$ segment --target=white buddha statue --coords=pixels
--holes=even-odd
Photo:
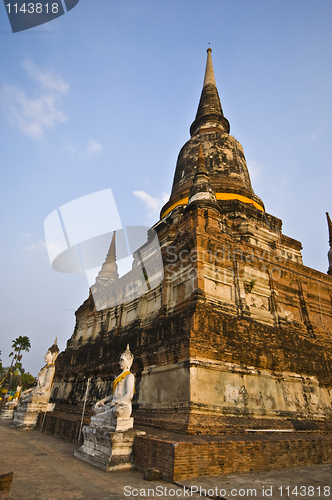
[[[128,344],[126,350],[121,356],[119,364],[122,370],[121,374],[113,381],[113,393],[105,398],[99,401],[94,405],[93,410],[96,415],[92,417],[91,424],[99,427],[104,425],[123,430],[128,429],[133,427],[133,420],[131,417],[132,407],[131,403],[134,392],[134,384],[135,380],[134,375],[129,371],[133,362],[134,357],[129,348]]]
[[[46,363],[46,364],[40,371],[38,375],[38,379],[37,386],[33,388],[27,390],[22,393],[19,402],[20,406],[23,403],[48,403],[50,397],[53,380],[55,372],[55,361],[57,358],[59,353],[59,349],[57,345],[57,339],[55,339],[54,343],[48,350],[44,358]]]
[[[13,396],[9,396],[2,410],[0,417],[2,419],[12,419],[14,414],[14,411],[18,404],[21,390],[22,386],[18,385],[20,386],[17,386],[15,394]]]
[[[113,382],[113,390],[112,394],[101,400],[96,403],[93,408],[95,414],[91,417],[91,421],[90,425],[84,426],[83,431],[84,442],[79,450],[75,451],[74,455],[83,460],[106,471],[119,470],[129,470],[133,468],[133,461],[132,452],[134,440],[137,435],[144,435],[145,431],[134,430],[133,427],[134,420],[131,416],[132,406],[131,402],[134,394],[134,376],[130,371],[134,357],[127,344],[126,351],[120,356],[120,365],[122,372]]]

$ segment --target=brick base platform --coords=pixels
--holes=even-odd
[[[136,437],[133,449],[135,463],[138,469],[143,471],[153,467],[160,470],[163,479],[174,481],[202,476],[213,476],[234,473],[239,473],[262,470],[279,469],[300,465],[310,465],[328,463],[332,463],[332,433],[324,433],[321,428],[314,431],[315,423],[303,422],[297,421],[283,427],[291,432],[244,432],[236,435],[226,434],[217,436],[180,434],[147,427],[140,426],[139,429],[146,431],[146,435]],[[45,433],[53,435],[77,444],[81,422],[81,417],[78,413],[55,412],[45,414],[45,418],[40,418],[38,429]],[[87,414],[84,418],[84,425],[89,425],[90,419]]]
[[[231,436],[181,436],[177,434],[151,432],[151,429],[144,429],[148,431],[146,436],[137,436],[134,445],[134,459],[138,469],[143,470],[153,467],[161,471],[163,478],[174,481],[202,476],[211,476],[234,473],[240,473],[261,470],[280,469],[300,465],[306,465],[332,463],[332,434],[316,434],[303,432],[285,433],[272,433],[268,435],[262,433]]]

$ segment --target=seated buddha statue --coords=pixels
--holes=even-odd
[[[132,411],[132,407],[131,403],[134,392],[134,381],[135,383],[134,375],[129,371],[133,362],[134,357],[129,348],[128,344],[126,350],[121,356],[119,362],[122,372],[113,382],[113,393],[105,398],[99,401],[94,405],[93,410],[96,415],[99,422],[103,419],[107,420],[124,419],[129,419]]]
[[[37,386],[22,392],[21,396],[19,400],[19,404],[26,403],[48,403],[50,397],[53,380],[55,372],[55,361],[59,353],[59,349],[57,345],[57,338],[54,343],[48,350],[44,358],[46,363],[44,367],[39,371],[38,377]]]

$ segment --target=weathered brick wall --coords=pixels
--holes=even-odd
[[[119,373],[119,360],[121,353],[125,350],[128,343],[134,355],[134,363],[131,369],[136,376],[136,395],[133,403],[139,395],[140,373],[145,366],[160,365],[175,363],[189,358],[189,339],[192,326],[192,320],[194,305],[190,305],[189,307],[166,317],[161,314],[151,325],[141,326],[134,324],[127,328],[120,331],[107,333],[99,337],[97,341],[82,345],[79,349],[69,348],[60,354],[56,363],[55,386],[51,401],[77,405],[82,403],[84,399],[87,381],[88,377],[92,377],[87,402],[90,405],[111,392],[111,386],[114,379]],[[73,384],[69,394],[63,402],[56,389],[57,383],[69,383]],[[105,393],[101,394],[97,385],[97,381],[104,380]]]
[[[134,462],[138,469],[142,471],[152,468],[156,468],[160,470],[163,478],[173,480],[174,474],[174,457],[176,444],[171,441],[162,441],[154,438],[144,439],[140,439],[140,435],[135,438],[133,449],[133,456]]]
[[[242,434],[249,429],[269,429],[319,431],[323,433],[332,433],[332,420],[305,420],[286,418],[262,418],[247,416],[221,415],[217,412],[214,414],[185,408],[181,408],[165,410],[150,410],[138,408],[133,410],[133,416],[135,420],[135,426],[146,426],[176,433],[192,435],[207,435],[211,436],[220,435],[237,435]]]
[[[258,470],[280,469],[300,465],[306,465],[328,463],[332,462],[332,436],[305,434],[301,436],[285,436],[281,435],[265,436],[260,435],[212,441],[198,442],[183,442],[173,443],[160,439],[143,436],[137,437],[134,444],[134,457],[137,467],[142,470],[154,467],[160,470],[164,479],[175,481],[182,479],[204,476],[211,476],[234,473],[240,473]]]
[[[241,434],[250,429],[272,429],[276,430],[281,429],[315,431],[320,431],[324,433],[332,433],[332,420],[305,420],[286,418],[260,418],[248,416],[229,416],[225,415],[221,416],[217,413],[215,415],[202,412],[191,412],[189,416],[189,421],[187,430],[187,434],[206,435]]]
[[[221,474],[240,473],[258,470],[280,469],[300,465],[306,465],[328,463],[332,462],[332,437],[313,436],[309,438],[302,437],[271,440],[261,438],[254,441],[230,441],[222,443],[186,444],[179,443],[176,449],[174,463],[174,480],[199,476],[212,476]]]
[[[180,433],[187,433],[190,428],[189,420],[190,420],[189,408],[174,408],[167,411],[161,409],[155,410],[148,409],[134,408],[133,413],[135,424],[135,426],[147,426]],[[197,432],[197,427],[195,427],[195,435]]]
[[[324,385],[330,386],[332,377],[332,341],[324,339],[311,337],[305,328],[299,328],[293,325],[280,325],[276,327],[256,322],[249,318],[232,317],[221,312],[217,306],[202,302],[197,305],[194,317],[194,328],[191,336],[190,347],[191,357],[202,356],[211,359],[222,360],[279,372],[285,371],[314,376]]]

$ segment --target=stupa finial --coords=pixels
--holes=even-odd
[[[207,50],[207,57],[205,73],[202,92],[195,119],[191,126],[190,130],[191,136],[197,134],[202,127],[207,127],[217,129],[225,133],[229,133],[230,128],[228,120],[224,116],[216,84],[212,60],[212,50],[210,46]]]
[[[211,57],[212,50],[210,46],[207,50],[207,58],[205,74],[204,80],[203,87],[208,84],[211,84],[216,85],[215,77],[214,72],[212,60],[212,55]]]

